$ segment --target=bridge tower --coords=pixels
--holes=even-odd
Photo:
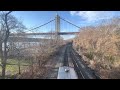
[[[56,13],[55,20],[55,27],[56,35],[55,36],[57,41],[61,40],[60,39],[60,34],[59,36],[60,28],[60,16],[57,14]]]

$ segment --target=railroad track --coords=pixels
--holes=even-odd
[[[69,64],[68,57],[71,58],[72,64],[73,62],[74,69],[77,75],[78,79],[100,79],[100,77],[95,75],[92,71],[90,71],[83,61],[82,61],[80,56],[76,53],[72,47],[72,45],[70,44],[68,44],[65,51],[64,57],[63,66],[65,66],[69,67]]]
[[[88,68],[84,61],[83,61],[81,56],[72,48],[72,43],[71,45],[70,43],[66,45],[66,48],[64,54],[63,62],[63,66],[59,67],[58,76],[57,78],[60,79],[100,79],[100,77],[95,74],[90,68]]]
[[[83,73],[81,71],[79,67],[80,67],[76,60],[75,55],[74,57],[73,53],[70,53],[74,66],[74,70],[76,71],[78,78],[79,79],[85,79],[85,77]]]
[[[69,66],[68,59],[68,47],[66,47],[64,54],[63,66]]]
[[[72,59],[74,66],[74,68],[77,74],[79,79],[100,79],[100,77],[90,70],[87,66],[82,60],[82,57],[77,54],[79,53],[76,53],[74,49],[71,47],[69,47],[70,51],[70,55]]]

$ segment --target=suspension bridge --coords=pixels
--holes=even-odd
[[[31,36],[35,36],[38,37],[40,35],[54,35],[56,40],[59,40],[60,39],[60,35],[75,35],[79,33],[80,32],[72,32],[74,31],[70,32],[65,32],[67,31],[61,32],[62,28],[61,30],[61,23],[62,25],[61,21],[63,21],[69,24],[70,25],[74,26],[75,28],[80,29],[80,27],[74,24],[67,20],[66,20],[58,15],[57,13],[55,17],[53,20],[48,21],[48,22],[41,25],[30,30],[28,30],[33,32],[31,33],[27,33],[19,34],[20,37],[18,38],[18,34],[16,33],[11,33],[8,41],[13,41],[17,42],[15,41],[24,42],[26,41],[33,42],[41,41],[41,38],[31,38]],[[35,32],[35,30],[38,31],[38,29],[46,26],[51,23],[54,22],[54,23],[55,24],[50,26],[54,26],[55,31],[49,32]],[[22,36],[30,36],[28,37],[21,37]],[[68,28],[69,30],[69,25]],[[46,40],[45,38],[44,40]]]

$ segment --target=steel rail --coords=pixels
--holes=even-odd
[[[85,77],[81,70],[80,71],[80,66],[78,64],[78,62],[77,62],[75,57],[73,53],[71,52],[70,51],[70,55],[71,57],[73,62],[74,68],[78,76],[78,79],[85,79]]]

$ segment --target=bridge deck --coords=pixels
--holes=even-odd
[[[28,33],[18,34],[20,35],[56,35],[54,34],[61,35],[72,35],[80,33],[78,32],[60,32],[56,33]],[[11,33],[10,36],[17,35],[17,34],[15,34]]]

